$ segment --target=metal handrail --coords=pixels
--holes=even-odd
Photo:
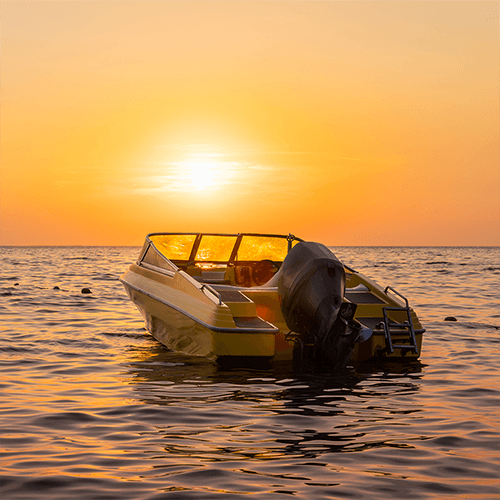
[[[206,288],[210,292],[216,297],[219,299],[219,305],[222,305],[223,301],[222,300],[221,294],[213,288],[208,284],[204,283],[202,283],[199,289],[203,291]]]
[[[406,297],[405,297],[400,293],[396,290],[390,286],[387,286],[384,291],[384,292],[386,295],[389,290],[391,291],[398,296],[403,299],[406,305],[406,308],[409,308],[409,303]]]

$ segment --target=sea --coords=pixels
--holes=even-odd
[[[127,296],[118,278],[139,255],[139,247],[0,247],[0,499],[5,500],[81,500],[236,499],[303,500],[334,499],[500,499],[500,247],[331,247],[340,260],[385,286],[390,285],[407,297],[426,329],[419,361],[350,366],[340,375],[295,373],[289,366],[222,368],[207,359],[182,356],[166,349],[146,332],[142,318]]]

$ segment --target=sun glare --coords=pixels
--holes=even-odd
[[[241,185],[246,185],[246,164],[240,160],[241,150],[227,150],[207,144],[188,144],[176,143],[157,147],[156,155],[151,155],[149,160],[155,175],[145,177],[149,186],[141,189],[141,193],[177,193],[183,195],[201,196],[205,198],[228,193],[230,188],[236,184]]]
[[[190,162],[186,164],[189,169],[189,176],[193,187],[200,191],[201,191],[216,184],[217,169],[217,165],[215,163],[203,161],[196,162]]]

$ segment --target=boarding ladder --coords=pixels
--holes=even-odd
[[[384,318],[383,325],[384,330],[386,347],[382,351],[392,355],[395,349],[401,349],[403,357],[407,351],[411,351],[415,354],[418,354],[418,349],[408,301],[404,296],[388,285],[385,290],[386,295],[389,290],[405,301],[405,307],[383,307],[383,314]],[[401,311],[406,313],[407,320],[402,323],[394,323],[388,318],[387,311]],[[405,343],[393,344],[392,335],[396,333],[400,335],[403,331],[408,334],[408,340],[404,339],[401,341]]]

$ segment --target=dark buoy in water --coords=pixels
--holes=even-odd
[[[455,317],[449,316],[445,318],[444,321],[450,321],[455,322],[458,320]]]
[[[56,286],[53,287],[53,290],[60,290],[60,287],[56,285]]]
[[[92,293],[90,289],[88,288],[83,288],[81,291],[82,294],[90,294]]]

